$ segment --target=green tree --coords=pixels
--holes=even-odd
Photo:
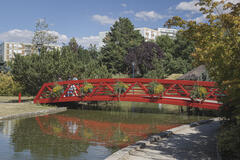
[[[75,37],[71,38],[68,45],[71,51],[75,53],[79,52],[78,51],[79,46],[75,38],[73,38]]]
[[[93,59],[90,54],[85,53],[77,54],[69,50],[69,47],[65,47],[62,51],[57,50],[49,51],[39,55],[35,54],[26,56],[15,55],[15,59],[13,61],[11,65],[11,72],[13,75],[14,79],[22,85],[25,93],[31,95],[36,95],[36,94],[43,84],[43,83],[57,81],[60,76],[64,80],[68,80],[68,77],[75,75],[80,79],[99,78],[109,78],[111,75],[107,70],[106,66],[100,64],[98,60]]]
[[[179,33],[178,33],[176,37],[176,39],[172,39],[168,36],[161,36],[157,37],[156,42],[163,50],[164,52],[164,57],[162,61],[166,75],[169,75],[175,73],[186,73],[186,72],[191,70],[192,68],[192,61],[193,59],[191,55],[194,51],[194,46],[193,42],[184,37],[183,34]]]
[[[229,159],[240,159],[240,151],[239,134],[236,135],[234,132],[238,131],[240,127],[240,74],[239,70],[240,66],[240,20],[240,2],[233,4],[228,1],[200,0],[198,4],[201,8],[200,10],[206,18],[206,22],[198,23],[194,21],[187,21],[177,16],[167,21],[166,25],[171,26],[178,26],[182,28],[182,33],[189,39],[195,41],[195,51],[193,54],[196,64],[205,64],[211,79],[217,82],[219,87],[221,87],[226,91],[226,95],[223,100],[223,105],[221,109],[222,116],[234,122],[228,127],[223,130],[220,138],[219,145],[220,151]]]
[[[47,24],[45,19],[38,19],[35,26],[35,30],[34,35],[32,41],[32,43],[34,47],[34,49],[38,49],[39,51],[43,49],[44,48],[48,48],[50,44],[53,44],[57,42],[58,38],[56,35],[54,35],[50,30],[49,32],[48,24]]]
[[[164,53],[167,53],[174,54],[174,48],[175,44],[173,38],[172,40],[169,36],[165,35],[161,35],[163,36],[159,36],[155,39],[157,40],[155,41],[158,46],[162,49]]]
[[[102,62],[107,66],[108,70],[113,72],[114,73],[126,73],[127,69],[124,64],[124,58],[127,54],[129,49],[130,49],[139,45],[144,41],[144,39],[139,32],[140,31],[134,30],[134,26],[128,18],[119,18],[119,20],[115,22],[111,28],[110,29],[110,33],[109,31],[103,41],[105,44],[102,48],[101,50],[102,54]]]
[[[18,95],[18,94],[21,90],[21,88],[19,84],[20,83],[18,83],[14,81],[12,75],[11,77],[10,73],[6,73],[6,74],[0,72],[0,95],[3,96],[3,95],[5,96],[9,96]]]

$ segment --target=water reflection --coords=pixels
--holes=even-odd
[[[6,121],[0,122],[0,159],[7,160],[43,160],[41,159],[51,160],[55,159],[60,160],[75,160],[79,159],[92,160],[96,160],[103,159],[111,154],[115,151],[136,141],[146,138],[149,134],[156,133],[177,126],[178,124],[196,121],[199,117],[184,116],[165,114],[117,112],[94,111],[86,110],[68,110],[67,112],[46,116],[42,116],[34,118]]]
[[[88,142],[88,143],[101,145],[109,147],[117,147],[121,148],[131,144],[138,140],[146,138],[149,134],[153,133],[157,133],[164,130],[174,127],[178,125],[165,125],[143,124],[134,124],[122,123],[104,122],[78,118],[74,117],[70,117],[58,115],[51,115],[49,116],[45,116],[37,117],[36,120],[41,129],[42,132],[48,135],[51,135],[63,138],[71,139],[76,140],[80,140],[83,142]]]

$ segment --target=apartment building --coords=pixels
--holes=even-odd
[[[38,54],[39,53],[37,49],[33,47],[34,46],[30,43],[11,42],[2,42],[4,43],[0,44],[0,59],[1,57],[4,62],[8,61],[14,58],[14,53],[17,54],[21,54],[23,56],[29,55],[34,53]],[[62,48],[60,46],[50,45],[49,48],[50,50],[56,48],[54,49],[58,49]]]
[[[163,28],[159,28],[157,29],[158,33],[159,36],[163,35],[167,35],[171,38],[175,38],[177,33],[177,30],[175,29]]]
[[[177,33],[177,30],[176,29],[160,28],[159,28],[155,30],[156,29],[152,29],[144,27],[142,28],[136,28],[136,30],[139,30],[140,34],[144,37],[146,41],[153,40],[155,40],[157,36],[167,35],[171,38],[175,38]]]

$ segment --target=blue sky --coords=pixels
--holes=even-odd
[[[185,18],[186,19],[193,19],[200,21],[204,18],[198,13],[198,8],[193,5],[198,0],[1,0],[0,19],[1,19],[0,32],[0,41],[15,41],[30,42],[34,31],[35,22],[39,19],[45,18],[49,25],[49,29],[59,36],[59,43],[67,43],[71,37],[75,37],[81,45],[86,47],[90,43],[97,43],[99,37],[98,36],[99,32],[104,31],[108,31],[113,23],[120,17],[127,17],[131,20],[135,27],[146,27],[156,29],[154,28],[162,27],[166,20],[173,16],[177,15]]]

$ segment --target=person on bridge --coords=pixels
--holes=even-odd
[[[77,96],[78,96],[77,91],[77,89],[75,85],[73,85],[71,86],[73,90],[73,94]],[[75,75],[73,75],[73,80],[78,80],[77,76]]]

